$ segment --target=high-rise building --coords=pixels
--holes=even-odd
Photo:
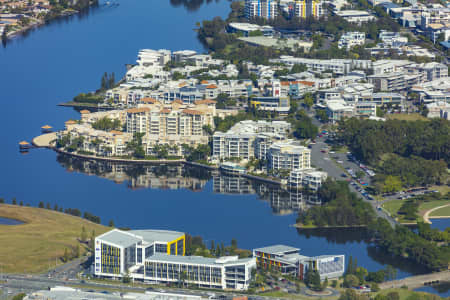
[[[296,2],[295,0],[294,11],[294,16],[302,18],[311,17],[320,18],[323,14],[322,2],[319,0],[297,0]]]
[[[277,17],[278,13],[278,4],[276,0],[245,0],[245,11],[247,19],[251,19],[257,17],[268,19],[272,19]]]

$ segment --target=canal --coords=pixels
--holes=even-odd
[[[368,243],[363,229],[328,230],[298,230],[291,226],[295,222],[297,210],[308,201],[302,195],[285,193],[269,186],[207,174],[197,170],[174,169],[161,167],[155,170],[129,169],[125,166],[105,166],[79,161],[75,162],[44,149],[34,150],[27,154],[19,154],[17,147],[19,140],[29,140],[39,134],[41,125],[47,124],[60,129],[66,120],[80,116],[71,109],[56,107],[57,103],[73,98],[77,93],[98,89],[103,72],[115,72],[116,78],[123,76],[126,64],[134,62],[139,49],[146,48],[178,50],[191,49],[203,51],[194,31],[195,23],[218,15],[224,17],[229,13],[229,1],[147,0],[127,0],[108,5],[103,4],[87,13],[54,22],[7,43],[0,51],[0,82],[3,115],[0,119],[0,163],[1,167],[0,196],[10,202],[13,197],[35,206],[41,201],[66,208],[77,208],[99,216],[104,224],[113,219],[117,226],[136,228],[156,228],[177,230],[203,236],[207,243],[212,240],[228,243],[233,238],[237,239],[240,247],[251,248],[280,243],[299,247],[304,255],[335,254],[347,254],[357,258],[358,264],[374,272],[390,263],[399,269],[399,277],[424,272],[410,263],[386,256]]]

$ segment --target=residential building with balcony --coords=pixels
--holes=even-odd
[[[293,189],[297,189],[308,188],[317,191],[326,179],[328,175],[326,172],[318,171],[314,169],[295,169],[290,172],[288,183],[288,186]]]
[[[238,123],[225,133],[221,132],[215,132],[213,136],[213,158],[218,159],[238,158],[248,160],[255,157],[259,159],[265,159],[268,147],[276,140],[282,140],[286,138],[291,126],[290,124],[284,121],[275,121],[271,122],[263,121],[256,121],[246,120]]]
[[[310,160],[311,152],[307,147],[301,146],[298,142],[291,140],[287,140],[273,143],[270,147],[267,154],[268,168],[272,170],[289,170],[291,171],[297,169],[307,169],[311,168],[310,164]]]
[[[338,44],[338,48],[343,49],[343,48],[349,50],[353,47],[355,46],[359,46],[364,45],[365,41],[365,33],[363,32],[345,32],[347,33],[343,34],[339,40]]]
[[[245,12],[246,18],[250,20],[257,17],[267,19],[273,19],[277,17],[278,13],[278,1],[274,0],[245,0]]]

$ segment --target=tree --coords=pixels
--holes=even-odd
[[[376,292],[380,291],[380,289],[379,285],[375,282],[374,282],[370,285],[371,289],[371,292]]]
[[[402,183],[399,177],[397,176],[388,175],[384,181],[383,190],[384,193],[393,192],[399,191],[402,187]]]
[[[14,300],[21,300],[25,298],[26,296],[26,294],[24,293],[20,293],[16,295],[11,299]]]
[[[238,246],[237,241],[234,237],[231,241],[231,246],[233,250],[236,250]]]
[[[210,251],[211,255],[215,255],[215,249],[216,251],[214,240],[211,240],[210,249]]]
[[[368,270],[362,267],[357,267],[355,274],[357,276],[359,280],[359,284],[363,284],[365,280],[365,278],[368,274]]]
[[[80,247],[78,243],[73,250],[73,255],[71,255],[75,258],[81,257],[80,256]]]
[[[41,200],[38,205],[39,208],[44,208],[44,204]]]
[[[49,202],[47,202],[46,207],[46,209],[50,210],[51,208],[51,206]]]
[[[4,198],[0,198],[0,204],[6,203],[5,202]]]
[[[114,221],[111,219],[108,224],[109,227],[115,227]]]
[[[218,243],[216,247],[215,254],[218,258],[219,257],[222,255],[221,249]]]
[[[354,266],[353,265],[353,258],[351,254],[349,257],[347,268],[346,270],[346,274],[354,274],[355,270]]]
[[[22,206],[23,206],[23,201],[20,201],[19,205]]]
[[[314,103],[314,99],[312,93],[306,93],[305,95],[304,93],[303,100],[304,104],[308,107],[308,109],[312,107]]]
[[[81,242],[85,242],[87,239],[87,233],[85,228],[83,225],[80,236],[80,240]]]
[[[352,274],[351,274],[344,276],[344,286],[349,288],[353,287],[358,286],[360,281],[358,277]]]
[[[397,292],[391,292],[386,295],[386,296],[388,300],[399,300],[400,298],[399,293]]]
[[[395,280],[397,276],[397,269],[396,269],[391,265],[387,265],[386,270],[386,280]]]
[[[17,201],[15,197],[12,199],[12,205],[17,205]]]
[[[380,271],[373,272],[369,272],[366,278],[367,281],[372,281],[376,283],[380,283],[384,281],[386,276],[386,274],[384,270],[378,270]]]
[[[328,278],[326,277],[324,281],[323,281],[321,286],[321,290],[325,290],[328,286]],[[319,278],[320,280],[320,275]]]
[[[123,275],[122,282],[127,284],[131,282],[131,278],[129,270],[128,269],[126,273],[124,276]]]
[[[56,203],[54,206],[54,211],[58,211],[59,209],[58,210],[58,206]]]
[[[292,68],[291,69],[291,73],[295,74],[296,73],[301,73],[307,71],[307,66],[304,64],[294,64]]]
[[[323,290],[323,288],[320,281],[320,275],[318,271],[313,269],[312,266],[312,264],[310,264],[305,276],[305,283],[310,289],[315,291],[319,291]]]
[[[62,257],[63,262],[68,262],[70,258],[69,255],[67,248],[65,248],[63,258]]]

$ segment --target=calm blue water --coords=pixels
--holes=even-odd
[[[18,220],[13,219],[5,218],[0,217],[0,225],[18,225],[23,224],[23,222]]]
[[[431,223],[432,221],[431,227],[434,228],[438,229],[442,231],[443,231],[447,228],[450,227],[450,218],[446,218],[448,219],[430,219]]]
[[[289,225],[295,223],[295,214],[274,214],[269,202],[260,200],[257,195],[228,195],[214,193],[210,179],[201,191],[153,189],[129,189],[126,183],[118,184],[111,180],[78,172],[69,172],[56,161],[56,154],[45,149],[33,150],[28,154],[19,154],[17,143],[24,139],[29,141],[40,132],[40,127],[46,123],[60,129],[68,118],[79,118],[79,114],[70,109],[57,107],[57,103],[70,99],[77,93],[94,90],[99,87],[101,75],[105,72],[115,72],[117,78],[123,76],[126,63],[133,63],[140,48],[190,49],[203,50],[193,30],[196,22],[219,15],[225,17],[229,10],[229,1],[198,1],[128,0],[120,2],[118,7],[106,7],[102,5],[83,17],[76,16],[60,22],[55,22],[32,32],[27,37],[16,39],[0,50],[0,79],[2,114],[0,121],[0,163],[2,171],[0,177],[0,195],[10,202],[12,197],[35,206],[41,201],[90,212],[101,217],[103,224],[113,219],[116,225],[137,228],[162,228],[184,231],[194,235],[202,235],[204,239],[227,243],[233,238],[237,239],[241,247],[252,248],[277,243],[281,243],[299,247],[305,255],[343,253],[357,258],[359,264],[371,270],[377,270],[390,263],[400,268],[399,277],[423,271],[403,261],[386,257],[364,242],[364,233],[358,230],[325,231],[298,231]]]
[[[449,282],[438,285],[432,286],[426,286],[416,289],[415,290],[415,291],[419,291],[431,293],[438,294],[442,297],[450,297],[450,284]]]

